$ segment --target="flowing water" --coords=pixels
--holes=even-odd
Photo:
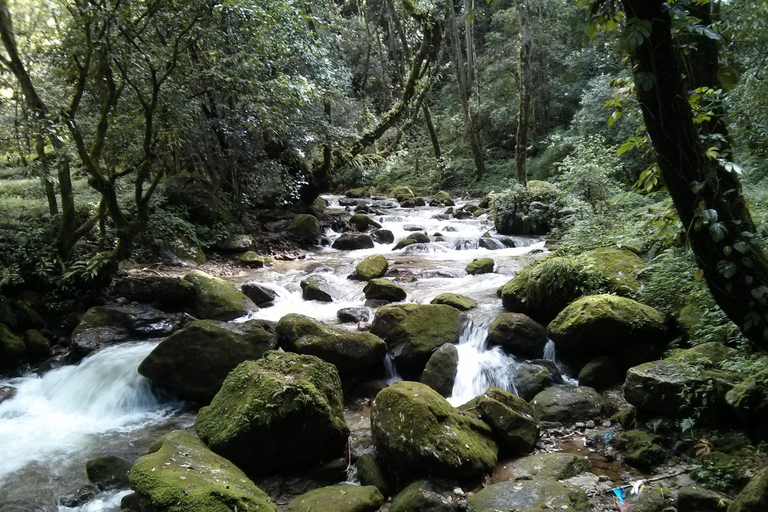
[[[438,294],[451,291],[475,299],[480,305],[470,313],[459,343],[459,366],[451,403],[458,406],[493,385],[514,391],[515,358],[485,344],[488,327],[493,318],[503,310],[496,292],[533,254],[544,252],[544,238],[510,237],[482,243],[497,249],[485,249],[478,243],[485,232],[494,233],[491,221],[485,216],[462,220],[441,218],[444,208],[423,207],[412,209],[394,208],[390,201],[374,202],[380,213],[370,215],[393,233],[396,241],[416,230],[443,236],[441,241],[414,245],[394,252],[394,244],[376,244],[375,248],[355,251],[338,251],[326,246],[307,254],[306,260],[276,261],[273,267],[247,271],[233,280],[238,283],[256,282],[277,292],[273,307],[262,308],[251,316],[277,321],[287,313],[300,313],[337,326],[336,312],[343,307],[364,307],[363,283],[347,278],[364,256],[384,254],[389,262],[389,275],[407,290],[407,302],[428,303]],[[141,455],[159,435],[174,428],[190,426],[194,416],[173,398],[156,390],[135,369],[157,342],[122,344],[94,353],[77,365],[55,369],[40,377],[33,375],[0,383],[18,388],[17,396],[0,404],[0,501],[23,500],[48,504],[31,510],[54,510],[57,498],[86,484],[84,462],[94,457],[113,453],[130,461]],[[335,299],[329,303],[302,300],[300,282],[310,276],[322,281]],[[92,512],[117,511],[125,490],[99,494],[98,499],[77,510]],[[471,276],[464,268],[476,258],[492,257],[497,265],[494,273]],[[341,209],[338,197],[330,197],[330,211]],[[389,382],[397,380],[396,368],[389,367]],[[341,233],[328,230],[325,237],[332,241]],[[554,358],[552,350],[541,357]],[[511,238],[516,247],[505,247]],[[75,510],[59,507],[60,512]],[[357,326],[348,324],[343,327],[353,329]]]

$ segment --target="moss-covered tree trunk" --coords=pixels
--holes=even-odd
[[[642,108],[645,123],[656,154],[662,177],[669,190],[704,278],[716,302],[754,344],[764,349],[768,347],[768,259],[764,248],[755,235],[755,226],[745,202],[737,176],[718,161],[707,156],[694,123],[683,73],[682,59],[673,40],[671,18],[663,0],[622,0],[630,31],[640,22],[650,29],[650,34],[633,50],[634,74],[637,95]]]

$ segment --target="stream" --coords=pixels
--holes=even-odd
[[[76,511],[103,512],[119,510],[120,500],[128,491],[114,491],[97,495],[97,499],[77,509],[56,505],[60,496],[72,493],[87,484],[85,461],[110,453],[130,461],[143,454],[160,435],[177,428],[191,428],[195,413],[169,394],[157,389],[135,369],[160,340],[128,343],[103,349],[85,358],[77,365],[54,369],[42,376],[32,375],[0,382],[18,388],[17,396],[0,404],[0,512],[5,512],[2,502],[18,504],[6,510]],[[407,291],[407,302],[428,303],[441,292],[462,293],[478,302],[478,307],[470,312],[459,343],[459,368],[450,402],[458,406],[494,385],[513,391],[516,359],[497,348],[487,348],[485,340],[489,324],[503,309],[495,291],[529,260],[546,251],[543,238],[509,237],[516,247],[506,247],[497,240],[493,251],[479,246],[478,242],[486,231],[498,239],[487,216],[460,220],[443,218],[444,207],[399,208],[393,200],[356,200],[381,212],[369,215],[393,232],[396,242],[415,230],[442,234],[443,241],[412,245],[393,252],[394,244],[377,244],[372,249],[341,252],[326,246],[307,253],[305,260],[277,261],[268,268],[246,271],[230,280],[236,283],[257,282],[278,294],[273,306],[260,309],[250,317],[277,321],[287,313],[302,313],[332,325],[339,325],[335,312],[344,307],[362,307],[365,302],[362,282],[348,279],[356,264],[368,255],[383,254],[389,262],[389,275]],[[303,301],[300,282],[311,275],[325,282],[335,300],[330,303]],[[476,258],[492,257],[496,264],[494,274],[468,275],[464,267]],[[329,211],[339,211],[349,200],[329,195]],[[331,241],[340,234],[328,229],[324,236]],[[545,356],[554,360],[554,352]],[[350,323],[344,328],[357,328]]]

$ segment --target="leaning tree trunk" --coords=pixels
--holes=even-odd
[[[717,161],[708,157],[694,125],[679,54],[673,41],[670,17],[663,0],[621,0],[628,18],[650,24],[651,33],[633,52],[635,87],[642,109],[645,123],[655,151],[662,176],[685,228],[694,254],[714,299],[726,314],[755,345],[764,349],[768,347],[768,262],[764,248],[757,240],[755,227],[736,176]]]
[[[521,2],[518,6],[519,27],[521,42],[519,54],[520,75],[518,125],[517,123],[515,154],[516,176],[517,181],[524,186],[527,184],[526,171],[526,153],[528,142],[528,131],[530,119],[531,87],[531,39],[528,25],[526,8]]]

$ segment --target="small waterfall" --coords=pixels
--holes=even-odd
[[[488,349],[486,341],[490,319],[486,319],[477,325],[471,320],[467,323],[457,346],[459,354],[459,360],[456,378],[449,402],[456,407],[483,393],[489,386],[495,386],[516,393],[514,382],[517,362],[515,358],[504,353],[498,346]]]
[[[551,361],[556,364],[556,348],[554,343],[550,338],[545,345],[543,353],[543,359]]]
[[[402,380],[396,369],[393,361],[390,355],[387,354],[384,359],[385,381],[388,385],[394,382]]]

